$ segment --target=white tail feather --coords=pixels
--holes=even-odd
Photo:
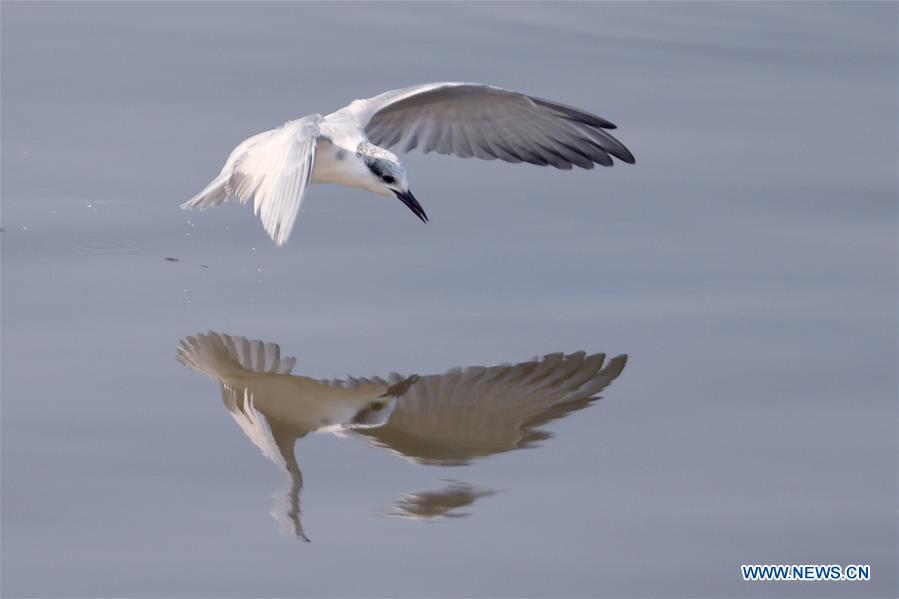
[[[223,172],[198,194],[186,202],[180,205],[181,209],[189,210],[194,209],[204,210],[227,201],[229,195],[226,188],[230,177],[230,172],[227,173]]]

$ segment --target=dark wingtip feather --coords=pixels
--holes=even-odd
[[[550,109],[556,112],[561,116],[570,120],[605,129],[617,129],[616,125],[605,119],[594,114],[565,104],[531,96],[529,96],[531,100],[537,104]]]

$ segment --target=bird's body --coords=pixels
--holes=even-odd
[[[316,161],[313,171],[312,183],[331,183],[366,189],[370,184],[370,172],[358,153],[359,147],[368,142],[362,131],[352,122],[342,118],[336,118],[331,114],[320,121],[319,127],[321,132],[316,149]]]
[[[402,200],[422,221],[427,221],[426,213],[410,191],[406,171],[398,157],[386,148],[397,146],[406,152],[420,146],[421,151],[535,164],[569,170],[574,166],[592,169],[594,164],[612,166],[612,157],[633,164],[633,155],[607,131],[615,126],[595,115],[561,104],[494,87],[463,83],[432,83],[387,92],[368,99],[358,100],[327,116],[309,115],[248,138],[233,150],[219,175],[196,196],[181,206],[186,209],[204,209],[229,200],[252,203],[265,228],[277,245],[283,245],[288,239],[307,186],[312,183],[335,183]]]

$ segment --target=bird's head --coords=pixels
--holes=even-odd
[[[351,425],[356,428],[371,428],[384,425],[389,419],[396,408],[399,398],[407,393],[412,386],[420,380],[419,375],[412,375],[390,386],[379,397],[366,399],[352,419]]]
[[[371,428],[385,425],[392,414],[397,404],[397,398],[385,396],[369,399],[360,408],[353,417],[350,423],[351,428]]]
[[[414,214],[424,222],[428,220],[427,216],[419,203],[409,189],[408,181],[405,169],[397,156],[382,148],[369,144],[360,144],[358,154],[370,173],[368,191],[387,197],[396,198],[403,202]]]

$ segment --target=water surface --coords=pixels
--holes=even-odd
[[[2,590],[3,596],[894,596],[897,586],[896,4],[886,3],[770,3],[408,4],[3,3],[2,12]],[[291,478],[255,447],[223,406],[218,384],[174,359],[181,339],[209,330],[275,343],[297,361],[293,372],[317,379],[444,373],[453,367],[517,363],[550,353],[628,354],[627,366],[594,403],[541,426],[549,434],[533,447],[493,453],[453,466],[403,457],[363,438],[311,433],[295,444],[302,475],[302,524],[311,544],[281,530],[270,514]],[[612,120],[638,163],[575,173],[414,153],[406,158],[413,188],[431,220],[423,226],[398,202],[332,186],[311,187],[289,245],[277,250],[243,206],[189,214],[176,208],[215,175],[231,148],[248,135],[310,112],[326,113],[360,96],[433,79],[483,81],[576,105]],[[750,585],[739,578],[740,563],[871,563],[874,580],[864,584]]]

